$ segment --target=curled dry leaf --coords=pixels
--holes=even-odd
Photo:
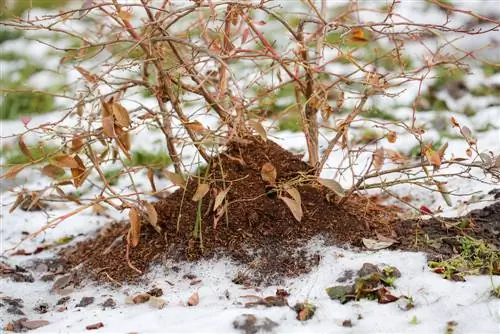
[[[268,184],[274,185],[276,181],[277,176],[277,172],[275,166],[269,162],[265,162],[261,169],[261,176],[264,181],[270,183]]]
[[[140,214],[137,208],[136,207],[132,207],[129,212],[130,230],[130,238],[132,246],[135,247],[138,245],[140,239],[141,223]]]
[[[434,166],[434,170],[436,170],[440,168],[441,164],[441,158],[438,151],[435,151],[435,152],[431,154],[429,159],[431,164]]]
[[[75,153],[81,150],[84,145],[84,142],[82,138],[78,136],[75,135],[72,139],[71,144],[71,152],[74,153]]]
[[[397,133],[394,131],[389,131],[387,135],[387,138],[390,143],[395,143],[397,139]]]
[[[85,69],[79,66],[75,66],[74,68],[80,73],[85,80],[91,83],[95,83],[99,81],[99,77],[97,75],[93,74]]]
[[[78,167],[76,168],[71,168],[71,172],[73,180],[73,183],[75,187],[76,188],[80,187],[83,183],[90,173],[90,169],[88,170],[85,169],[85,165],[81,159],[78,155],[74,155],[74,159],[77,163]]]
[[[192,198],[192,200],[196,202],[202,199],[208,192],[210,188],[209,184],[203,183],[199,183],[195,193]]]
[[[333,191],[336,195],[343,197],[347,196],[346,195],[346,190],[337,182],[331,179],[326,179],[318,178],[318,182],[322,185]]]
[[[198,292],[194,292],[189,298],[187,303],[188,305],[189,306],[195,306],[199,304],[199,296]]]
[[[131,118],[130,120],[129,112],[120,104],[116,102],[112,104],[111,108],[113,113],[114,119],[115,124],[120,127],[123,128],[128,128],[131,124]]]
[[[227,188],[219,192],[216,197],[214,203],[214,211],[218,209],[220,207],[224,200],[230,189],[230,186],[227,187]]]
[[[440,159],[443,159],[444,157],[444,155],[448,147],[448,143],[446,141],[445,143],[441,145],[437,151],[437,152],[439,155]]]
[[[155,191],[156,193],[156,188],[154,180],[154,174],[152,169],[150,168],[148,168],[147,171],[147,177],[150,183],[151,187],[154,193]]]
[[[185,188],[186,184],[186,182],[183,176],[179,174],[168,171],[164,171],[165,176],[175,185],[180,187]]]
[[[386,240],[376,240],[367,238],[363,238],[362,240],[363,244],[367,249],[374,250],[378,250],[387,248],[396,243],[396,241],[389,238],[383,238]]]
[[[278,197],[282,200],[283,200],[288,207],[292,213],[295,219],[300,222],[303,216],[303,212],[302,210],[301,203],[298,202],[293,199],[286,197]]]
[[[185,123],[184,126],[188,129],[194,132],[201,134],[205,134],[205,133],[209,132],[199,121],[195,121],[193,122]]]
[[[157,232],[161,233],[161,229],[158,224],[158,216],[157,212],[155,208],[150,202],[144,201],[144,207],[145,207],[148,219],[149,222],[151,226],[153,226]]]
[[[249,123],[250,125],[264,141],[267,141],[267,134],[262,124],[256,121],[250,120]]]
[[[9,213],[12,213],[25,199],[23,194],[21,193],[20,192],[17,196],[15,201],[11,207],[10,206]]]
[[[26,167],[30,164],[21,164],[19,165],[15,165],[11,167],[7,170],[7,172],[0,176],[0,179],[14,179],[17,175],[20,172]]]
[[[115,138],[116,136],[115,130],[114,121],[112,116],[106,116],[102,118],[103,131],[105,135],[109,138]]]
[[[288,185],[285,185],[284,188],[287,193],[299,204],[301,204],[301,197],[299,191],[295,188]]]
[[[52,160],[53,164],[59,167],[64,168],[75,168],[80,169],[81,165],[72,157],[68,155],[64,154],[65,155],[59,155],[52,158]]]
[[[63,168],[57,166],[52,164],[48,164],[41,169],[42,174],[49,177],[53,179],[57,179],[64,175],[65,172]]]
[[[248,39],[248,38],[250,34],[250,30],[249,28],[245,28],[242,34],[241,43],[241,44],[245,44]]]
[[[456,117],[451,116],[450,120],[453,127],[460,127],[460,125],[459,124],[455,118]]]
[[[376,171],[379,171],[382,167],[384,163],[384,148],[382,147],[380,147],[376,149],[373,154],[373,165]]]
[[[351,31],[349,38],[352,42],[364,43],[368,41],[368,39],[365,34],[364,30],[361,28],[353,28]]]
[[[25,143],[23,138],[22,135],[20,135],[18,140],[18,144],[21,152],[26,156],[32,161],[34,160],[34,158],[31,152]]]

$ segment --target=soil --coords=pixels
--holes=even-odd
[[[320,260],[321,254],[308,252],[304,246],[313,238],[320,235],[328,244],[355,246],[362,246],[361,238],[376,238],[377,234],[395,238],[400,241],[399,247],[408,250],[423,250],[439,254],[440,250],[426,248],[414,243],[416,234],[426,234],[431,238],[446,236],[464,232],[453,228],[446,228],[442,221],[397,221],[394,208],[384,207],[362,196],[352,196],[342,204],[331,190],[311,181],[308,177],[313,171],[301,159],[272,142],[252,137],[232,142],[223,153],[213,158],[204,172],[203,183],[210,183],[210,191],[201,199],[201,205],[191,200],[198,186],[199,178],[192,178],[185,188],[181,188],[164,199],[154,203],[162,230],[161,234],[149,225],[143,223],[138,246],[130,248],[129,262],[142,272],[137,272],[127,263],[126,256],[128,224],[115,223],[101,230],[97,238],[80,242],[76,246],[63,250],[60,255],[70,268],[78,267],[80,272],[94,279],[109,282],[137,282],[152,264],[162,262],[166,265],[181,261],[194,261],[199,259],[224,256],[249,267],[245,275],[256,284],[279,282],[281,278],[295,276],[310,271]],[[277,169],[276,185],[292,184],[300,193],[303,216],[300,222],[295,219],[290,209],[279,196],[287,194],[262,179],[261,168],[266,163],[270,163]],[[475,213],[470,216],[474,223],[468,227],[473,235],[493,241],[498,246],[498,222],[500,218],[500,206],[495,206],[490,213]],[[216,213],[213,207],[216,194],[230,187],[225,199],[228,208],[221,220],[215,226],[214,221]],[[197,217],[201,219],[201,236],[193,234]],[[492,218],[497,224],[490,229]]]

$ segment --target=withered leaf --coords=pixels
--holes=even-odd
[[[380,147],[376,149],[373,154],[373,165],[375,169],[375,170],[379,171],[382,167],[384,163],[384,148],[382,147]]]
[[[0,176],[0,179],[14,179],[17,175],[20,172],[26,167],[30,164],[21,164],[19,165],[15,165],[11,167],[7,170],[7,172]]]
[[[264,141],[267,141],[267,134],[264,128],[261,123],[258,122],[253,120],[250,120],[249,123],[250,125]]]
[[[261,176],[264,181],[270,183],[268,184],[274,185],[276,181],[277,176],[277,172],[275,167],[272,163],[268,162],[264,163],[261,169]]]
[[[11,207],[10,206],[9,213],[11,213],[23,202],[25,198],[23,194],[21,193],[20,192],[17,196],[15,201]]]
[[[301,204],[296,201],[293,199],[286,197],[280,197],[281,200],[283,200],[290,210],[295,219],[300,222],[303,216],[303,212],[302,209]]]
[[[205,134],[205,133],[209,132],[199,121],[195,121],[193,122],[185,123],[184,126],[188,129],[194,132],[201,134]]]
[[[84,142],[82,137],[80,136],[74,135],[71,142],[71,152],[74,153],[75,153],[81,150],[84,145]]]
[[[368,41],[368,39],[365,34],[364,30],[361,28],[353,28],[351,31],[350,37],[349,37],[352,42],[361,42],[363,43]]]
[[[287,193],[300,205],[301,205],[301,197],[299,191],[295,188],[288,185],[285,185],[284,188]]]
[[[219,192],[216,197],[214,203],[214,211],[218,209],[216,208],[219,208],[223,202],[230,189],[230,186],[227,187],[227,188]]]
[[[203,183],[199,183],[197,187],[196,191],[192,198],[192,200],[196,202],[202,199],[208,192],[210,188],[209,184]]]
[[[141,223],[140,214],[137,208],[136,207],[132,207],[129,211],[130,231],[130,238],[132,246],[135,247],[138,245],[140,239]]]
[[[47,164],[49,165],[44,166],[41,171],[43,175],[47,176],[53,179],[57,179],[64,175],[65,173],[64,169],[55,165],[51,164]]]
[[[112,116],[106,116],[102,118],[103,130],[104,134],[109,138],[115,138],[116,136],[115,130],[114,121]]]
[[[194,292],[189,298],[187,304],[189,306],[195,306],[199,304],[199,296],[198,292]]]
[[[95,83],[99,81],[99,77],[97,75],[93,74],[85,69],[79,66],[75,66],[75,68],[82,76],[86,81],[93,83]]]
[[[154,206],[149,202],[145,201],[144,204],[149,222],[151,226],[152,226],[159,232],[161,232],[161,230],[159,226],[158,225],[158,215],[156,210]]]
[[[31,152],[25,143],[22,135],[20,135],[18,140],[18,144],[21,152],[26,156],[32,161],[34,160],[34,158]]]
[[[112,104],[112,108],[115,124],[119,126],[119,127],[126,128],[130,126],[131,125],[131,121],[129,113],[122,105],[116,102]]]
[[[155,191],[156,193],[156,188],[154,180],[154,174],[152,169],[150,168],[148,168],[147,171],[147,177],[150,183],[151,187],[154,193]]]
[[[367,249],[374,250],[378,250],[387,248],[394,244],[397,241],[393,240],[387,240],[389,239],[383,240],[376,240],[367,238],[363,238],[362,240],[363,244]]]
[[[397,139],[397,133],[394,131],[389,131],[387,135],[387,138],[390,143],[395,143]]]
[[[333,191],[336,195],[343,197],[347,196],[346,195],[346,190],[336,181],[332,179],[328,179],[318,178],[318,182],[322,185]]]
[[[59,167],[64,168],[72,168],[81,169],[81,166],[74,158],[69,155],[63,154],[64,155],[59,155],[52,158],[52,160],[53,164]]]
[[[186,184],[186,182],[183,176],[179,174],[168,171],[164,171],[165,176],[175,185],[180,187],[185,188]]]

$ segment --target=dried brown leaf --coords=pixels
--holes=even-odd
[[[397,133],[394,131],[389,131],[387,135],[387,138],[390,143],[395,143],[397,139]]]
[[[31,152],[25,143],[22,135],[20,135],[18,141],[19,147],[21,152],[26,156],[32,161],[34,160],[34,158]]]
[[[42,174],[49,177],[53,179],[57,179],[64,175],[65,172],[63,168],[57,166],[52,164],[48,164],[41,169]]]
[[[189,298],[187,304],[189,306],[195,306],[199,304],[199,296],[198,292],[194,292]]]
[[[347,196],[346,195],[346,191],[337,181],[330,179],[326,179],[318,178],[318,182],[322,185],[333,191],[336,195],[343,197]]]
[[[158,224],[158,215],[156,210],[154,206],[149,202],[145,201],[144,204],[146,211],[149,223],[159,232],[161,232],[161,230]]]
[[[300,205],[301,205],[301,197],[299,192],[296,188],[286,185],[285,184],[284,188],[287,193]]]
[[[71,152],[74,153],[75,153],[81,150],[84,145],[84,142],[82,137],[80,136],[74,135],[71,142]]]
[[[267,141],[267,134],[264,128],[261,123],[258,122],[253,120],[250,120],[249,123],[250,125],[264,141]]]
[[[300,222],[303,216],[303,212],[302,209],[301,204],[296,201],[293,199],[286,197],[280,197],[281,200],[283,200],[290,210],[295,219]]]
[[[20,172],[26,167],[30,164],[21,164],[19,165],[15,165],[11,167],[7,170],[7,172],[0,176],[0,179],[14,179],[17,175]]]
[[[130,238],[132,246],[135,247],[138,245],[140,239],[141,223],[140,214],[137,208],[136,207],[132,207],[129,211],[130,231]]]
[[[79,66],[75,66],[75,68],[82,76],[85,80],[92,83],[96,83],[99,81],[99,77],[97,75],[93,74],[85,69]]]
[[[154,174],[152,169],[150,168],[148,168],[147,171],[147,177],[150,183],[151,187],[154,193],[155,191],[156,193],[156,188],[154,178]]]
[[[195,121],[193,122],[185,123],[184,126],[188,129],[196,133],[203,134],[209,132],[199,121]]]
[[[105,135],[109,138],[115,138],[116,136],[114,122],[114,120],[112,116],[106,116],[102,118],[103,131]]]
[[[81,168],[81,166],[74,158],[69,155],[65,154],[64,154],[53,157],[52,160],[53,164],[59,167],[64,168]]]
[[[114,121],[116,125],[123,128],[127,128],[131,125],[131,121],[129,113],[122,105],[116,102],[111,105],[114,118]]]
[[[214,211],[218,208],[220,207],[224,200],[230,189],[230,187],[227,187],[227,188],[219,192],[216,197],[214,203]]]
[[[19,193],[21,194],[18,194],[15,201],[11,207],[10,206],[9,213],[12,213],[24,200],[25,199],[23,194]]]
[[[175,185],[180,187],[185,188],[186,184],[186,182],[183,176],[179,174],[168,171],[164,171],[165,176]]]
[[[261,176],[264,181],[270,183],[268,184],[274,185],[276,181],[277,176],[277,172],[275,167],[272,163],[268,162],[265,162],[261,169]]]
[[[207,194],[210,189],[210,188],[209,184],[203,183],[199,183],[196,190],[194,196],[193,194],[192,201],[196,202],[200,200]]]
[[[373,165],[375,170],[379,171],[382,167],[384,163],[384,148],[382,147],[380,147],[376,149],[373,154]]]

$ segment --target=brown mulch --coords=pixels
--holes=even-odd
[[[231,143],[225,152],[213,158],[206,174],[210,180],[211,190],[202,200],[201,211],[198,211],[198,202],[191,201],[199,180],[193,179],[188,183],[186,189],[179,189],[165,199],[154,203],[162,228],[161,234],[148,225],[143,225],[139,245],[130,249],[130,262],[142,272],[146,272],[151,264],[172,261],[190,261],[219,256],[225,256],[239,263],[247,265],[249,269],[246,273],[255,283],[274,283],[283,277],[295,276],[310,271],[319,261],[321,254],[312,254],[304,249],[308,241],[319,235],[329,244],[361,246],[361,238],[375,238],[377,234],[396,238],[401,241],[401,249],[419,250],[412,241],[417,233],[456,233],[441,230],[442,222],[432,225],[418,221],[396,222],[394,209],[379,205],[365,197],[354,196],[339,206],[339,198],[323,186],[308,182],[296,186],[300,193],[304,215],[300,222],[295,220],[290,210],[261,176],[261,166],[268,161],[276,167],[278,184],[300,179],[312,173],[308,165],[292,154],[271,141],[264,142],[254,137]],[[70,268],[78,267],[85,276],[102,281],[136,282],[143,276],[128,265],[126,259],[126,235],[129,224],[115,223],[102,230],[96,238],[84,241],[62,251],[60,255]],[[216,189],[220,191],[230,186],[226,198],[228,202],[227,219],[223,218],[214,229],[213,203]],[[201,212],[202,239],[194,238],[193,232],[198,212]]]

